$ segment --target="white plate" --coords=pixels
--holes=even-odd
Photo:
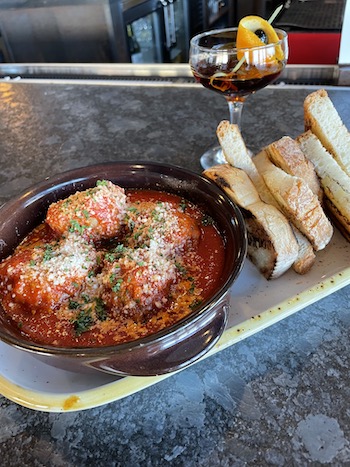
[[[336,231],[330,245],[324,250],[317,253],[317,262],[309,273],[303,276],[298,275],[291,270],[276,281],[266,281],[247,260],[241,274],[232,288],[230,295],[230,313],[228,326],[218,343],[204,358],[222,350],[243,339],[273,324],[350,283],[350,244]],[[31,355],[0,342],[0,393],[9,399],[23,406],[36,410],[49,412],[76,411],[96,407],[122,398],[156,383],[170,376],[166,375],[151,377],[128,377],[120,378],[98,373],[79,375],[66,371],[53,368],[37,360]]]

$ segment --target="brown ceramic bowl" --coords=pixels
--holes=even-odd
[[[2,307],[0,307],[0,340],[23,351],[30,352],[43,361],[51,365],[69,370],[80,371],[88,368],[120,375],[151,375],[162,374],[183,368],[201,357],[213,347],[220,337],[225,327],[227,316],[226,295],[240,272],[246,255],[247,243],[245,226],[240,211],[214,183],[199,175],[178,167],[154,163],[131,162],[117,162],[85,167],[60,174],[38,184],[4,205],[0,210],[0,261],[8,256],[25,236],[44,219],[47,209],[50,204],[75,192],[94,186],[98,179],[108,179],[125,188],[155,189],[177,194],[184,197],[202,207],[216,222],[225,240],[226,248],[225,264],[219,287],[213,295],[189,315],[176,324],[157,333],[138,340],[107,347],[93,348],[62,348],[38,344],[25,339],[6,321]]]

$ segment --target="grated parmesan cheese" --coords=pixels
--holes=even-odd
[[[156,196],[141,192],[138,201],[130,201],[122,189],[108,182],[101,182],[98,186],[75,194],[50,206],[46,222],[29,234],[12,256],[0,263],[0,295],[3,307],[13,320],[19,324],[23,333],[36,337],[39,341],[59,345],[73,345],[94,346],[114,342],[123,342],[141,337],[170,325],[187,315],[203,298],[202,286],[206,267],[197,249],[201,234],[200,220],[204,217],[199,208],[193,207],[189,211],[184,201],[173,195],[162,193],[158,202]]]

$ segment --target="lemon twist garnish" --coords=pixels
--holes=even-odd
[[[219,86],[215,85],[214,80],[218,78],[225,78],[229,77],[229,78],[236,73],[245,61],[245,56],[243,55],[241,59],[238,62],[230,73],[218,72],[212,75],[210,79],[210,85],[215,88],[220,89],[222,92],[222,84]],[[276,8],[276,9],[267,21],[270,25],[273,22],[283,8],[283,4]]]
[[[280,6],[276,8],[276,9],[270,17],[267,22],[270,24],[272,24],[272,23],[278,15],[283,8],[284,5],[282,3]],[[236,73],[240,67],[241,67],[245,60],[245,56],[243,56],[233,69],[231,73]]]

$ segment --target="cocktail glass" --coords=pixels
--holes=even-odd
[[[238,28],[226,28],[201,33],[193,37],[190,42],[190,66],[195,79],[205,87],[224,96],[228,103],[229,109],[230,122],[236,124],[241,130],[241,119],[244,102],[248,96],[272,83],[279,77],[287,62],[288,56],[288,41],[286,32],[275,28],[278,38],[278,42],[266,44],[261,46],[249,48],[236,48],[236,40]],[[214,165],[226,162],[219,144],[208,149],[201,157],[201,165],[205,169]]]

